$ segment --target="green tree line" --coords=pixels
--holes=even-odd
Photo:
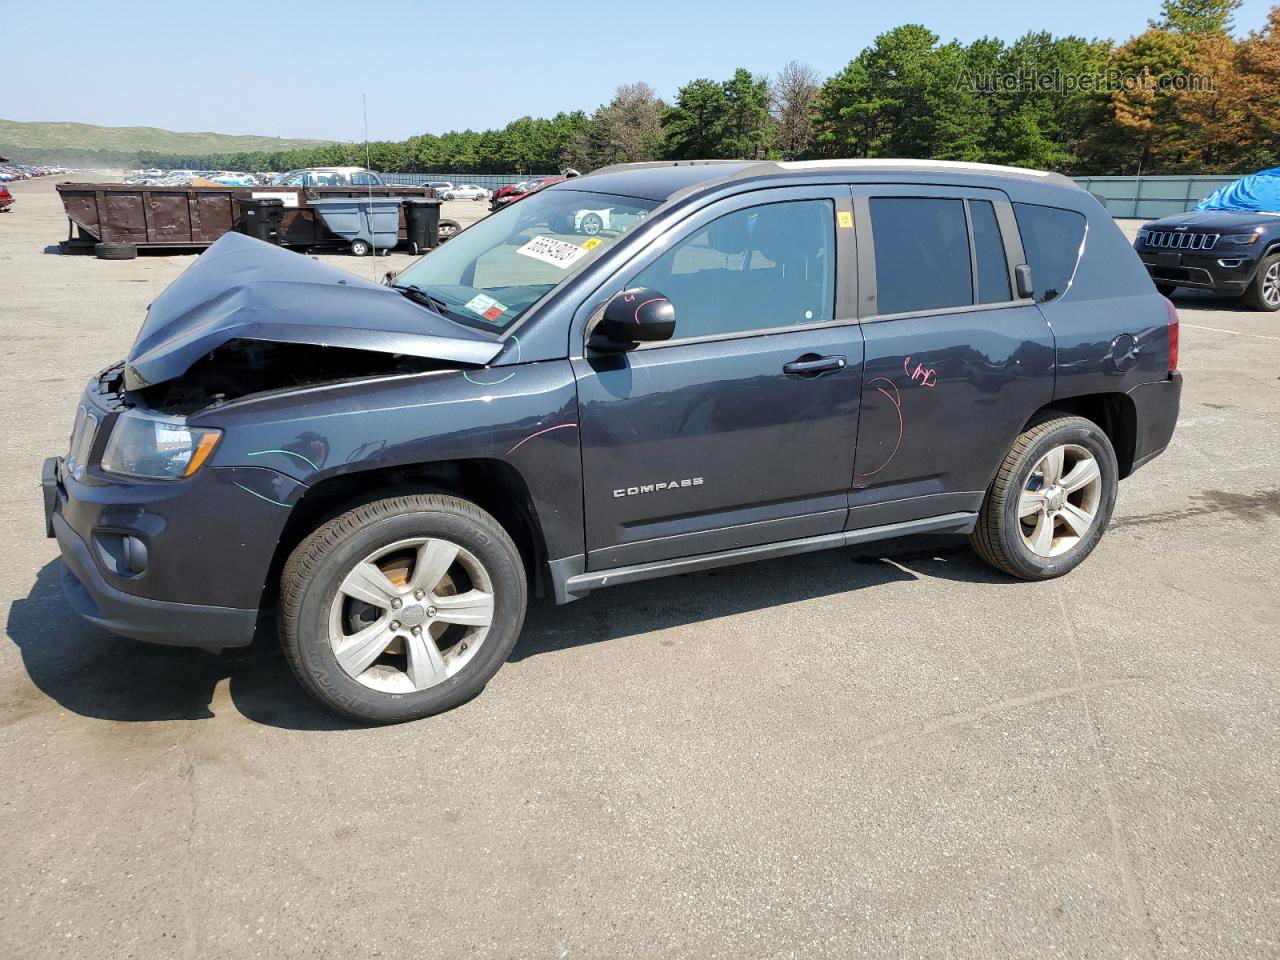
[[[739,68],[728,79],[692,79],[667,104],[645,82],[621,86],[611,101],[592,112],[562,112],[550,118],[521,117],[500,129],[423,134],[395,143],[333,144],[295,150],[205,156],[138,154],[138,164],[169,168],[218,168],[259,171],[334,165],[366,165],[388,172],[551,173],[572,167],[585,171],[615,162],[694,158],[916,157],[991,162],[1081,174],[1129,174],[1242,172],[1276,164],[1280,147],[1280,7],[1273,8],[1262,28],[1236,38],[1232,20],[1241,0],[1166,0],[1146,31],[1123,42],[1033,31],[1009,43],[987,36],[967,44],[945,40],[920,24],[906,24],[880,35],[837,73],[825,78],[805,63],[791,62],[774,77]]]

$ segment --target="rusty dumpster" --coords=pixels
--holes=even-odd
[[[301,247],[346,243],[327,230],[307,199],[372,196],[434,197],[430,188],[402,186],[344,187],[151,186],[110,183],[65,183],[56,185],[69,221],[70,233],[63,249],[72,253],[77,248],[92,248],[96,243],[131,244],[139,248],[181,250],[208,246],[228,231],[239,229],[241,221],[240,199],[280,198],[286,204],[279,238],[282,244]],[[407,239],[402,209],[398,238]]]

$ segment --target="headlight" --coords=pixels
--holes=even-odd
[[[134,410],[121,415],[116,421],[101,461],[103,471],[128,476],[152,479],[177,479],[193,475],[213,452],[221,435],[220,430],[188,427],[184,420],[160,417]]]
[[[1221,238],[1221,243],[1240,245],[1249,245],[1257,242],[1259,234],[1255,233],[1245,233],[1247,234],[1226,235]]]

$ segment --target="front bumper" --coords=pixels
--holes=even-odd
[[[1138,250],[1140,258],[1154,282],[1235,294],[1243,293],[1251,280],[1259,263],[1259,259],[1233,255],[1234,251],[1225,247],[1211,252],[1197,253]],[[1219,261],[1226,261],[1226,267]]]
[[[71,606],[89,621],[121,635],[159,643],[216,648],[245,645],[251,641],[279,541],[292,509],[307,489],[306,485],[269,467],[217,464],[217,456],[191,478],[171,481],[145,480],[105,474],[98,465],[116,420],[130,405],[119,387],[118,368],[113,368],[89,383],[81,399],[88,431],[77,444],[80,462],[73,472],[62,458],[51,458],[44,463],[42,478],[46,534],[57,539],[69,574],[63,581]]]
[[[71,526],[61,508],[67,496],[61,486],[60,457],[45,460],[42,478],[47,533],[57,539],[64,563],[62,581],[64,592],[72,609],[87,621],[113,633],[147,642],[214,649],[245,646],[253,640],[258,610],[158,600],[129,593],[108,582],[85,541]]]

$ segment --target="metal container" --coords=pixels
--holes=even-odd
[[[151,249],[187,249],[207,246],[244,221],[239,200],[280,198],[284,203],[284,214],[279,230],[280,244],[300,247],[339,241],[326,227],[310,206],[311,199],[375,196],[400,198],[432,196],[429,189],[402,186],[345,187],[233,187],[177,186],[171,187],[116,184],[63,183],[56,185],[71,227],[72,237],[68,244],[90,246],[98,242],[131,244]],[[398,235],[405,238],[402,216]]]
[[[398,197],[365,197],[317,198],[310,202],[311,208],[317,212],[330,232],[348,241],[352,255],[363,256],[379,250],[388,251],[398,243],[402,212],[402,199]]]

